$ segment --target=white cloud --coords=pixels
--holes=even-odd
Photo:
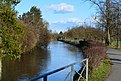
[[[62,23],[64,23],[68,22],[63,19],[59,19],[61,20],[54,21],[50,24]]]
[[[62,19],[61,19],[57,21],[52,22],[51,24],[60,23],[61,23],[65,24],[69,22],[72,23],[70,22],[74,23],[79,24],[83,22],[84,21],[80,18],[72,17],[74,18]]]
[[[51,23],[49,27],[52,31],[57,31],[57,32],[61,31],[65,31],[69,28],[76,26],[82,25],[83,24],[83,20],[81,18],[77,18],[75,17],[73,18],[61,19]]]
[[[59,4],[53,4],[48,7],[48,9],[55,11],[53,12],[57,14],[60,13],[71,13],[75,11],[74,6],[66,3],[61,3]]]
[[[79,18],[70,18],[69,17],[68,22],[72,22],[79,23],[83,22],[83,20]]]

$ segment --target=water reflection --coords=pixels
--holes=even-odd
[[[72,63],[78,61],[80,61],[82,58],[81,54],[79,49],[73,46],[56,41],[51,41],[47,49],[44,49],[36,48],[30,53],[29,53],[22,55],[21,59],[17,60],[14,60],[14,61],[7,58],[2,58],[4,59],[0,60],[0,70],[1,72],[0,77],[1,81],[27,81],[29,79],[41,74],[57,69],[64,66]],[[51,78],[51,76],[48,77],[49,81],[58,81],[56,80],[60,81],[64,80],[65,76],[66,76],[70,69],[71,68],[67,69],[58,73],[53,74]],[[75,68],[77,68],[76,66]]]
[[[45,69],[46,69],[48,61],[49,61],[50,55],[48,51],[49,50],[43,50],[39,48],[35,48],[34,51],[33,50],[30,54],[22,55],[22,56],[20,60],[17,60],[13,61],[7,58],[3,58],[2,61],[2,76],[1,81],[18,81],[16,80],[20,81],[30,79],[28,78],[33,77],[37,75],[42,71]]]

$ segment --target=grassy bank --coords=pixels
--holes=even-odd
[[[79,48],[83,48],[82,49],[88,46],[88,42],[83,40],[75,40],[63,39],[65,40],[61,39],[59,39],[57,40],[71,45],[75,46]]]
[[[106,60],[103,60],[99,66],[94,70],[92,74],[89,78],[89,81],[103,81],[108,75],[109,74],[111,65],[110,64],[110,60],[108,59],[104,59]]]
[[[116,48],[117,48],[117,41],[112,41],[109,47]],[[121,41],[118,41],[118,48],[120,48],[121,50]]]

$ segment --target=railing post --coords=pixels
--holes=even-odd
[[[88,81],[88,57],[86,60],[86,81]]]
[[[74,64],[72,64],[71,67],[71,81],[73,81],[74,73]]]
[[[45,76],[44,79],[44,81],[47,81],[47,76]]]

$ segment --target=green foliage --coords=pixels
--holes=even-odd
[[[110,42],[112,43],[108,46],[110,47],[115,48],[121,48],[121,40],[118,40],[118,46],[117,44],[117,40],[114,40]]]
[[[20,56],[20,55],[24,50],[24,48],[21,41],[23,39],[24,35],[24,31],[21,24],[19,22],[16,18],[15,13],[12,9],[11,7],[14,3],[15,6],[17,4],[11,0],[12,1],[6,1],[8,0],[4,1],[4,0],[1,2],[1,6],[0,19],[1,23],[0,21],[0,35],[2,43],[1,41],[0,45],[2,54],[6,55],[11,56],[14,58],[16,58]]]
[[[96,68],[95,69],[91,75],[89,75],[89,79],[87,80],[92,81],[104,81],[106,77],[107,77],[110,72],[111,67],[111,63],[109,59],[105,59],[101,61],[100,65]],[[80,81],[85,81],[85,79],[81,79]]]
[[[110,60],[106,59],[101,62],[100,66],[98,66],[89,78],[89,81],[103,81],[109,73],[110,71],[110,66],[111,68],[110,64]]]
[[[49,35],[48,30],[47,28],[49,24],[45,21],[43,21],[43,20],[40,9],[36,8],[35,6],[31,8],[28,12],[23,14],[22,17],[18,17],[21,19],[19,21],[16,17],[16,10],[15,12],[14,7],[21,1],[19,0],[4,0],[0,1],[0,53],[6,55],[4,56],[9,56],[15,58],[20,58],[21,54],[24,52],[29,51],[36,46],[45,45],[46,47],[49,41]]]
[[[24,33],[22,29],[19,25],[20,24],[16,22],[18,21],[14,20],[14,22],[12,24],[8,22],[9,23],[5,23],[2,25],[5,25],[1,27],[1,31],[2,37],[1,35],[2,40],[2,44],[1,45],[3,52],[3,54],[7,54],[11,56],[15,56],[13,57],[20,55],[23,51],[24,50],[22,46],[22,42],[19,40],[22,40],[24,36]]]

